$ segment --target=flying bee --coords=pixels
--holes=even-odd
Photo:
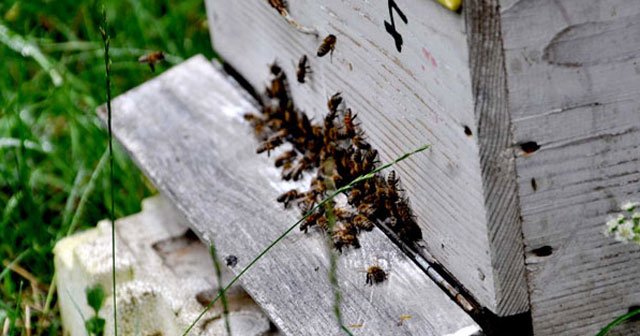
[[[353,218],[352,222],[354,226],[361,230],[370,231],[373,229],[375,225],[369,218],[362,214],[358,214],[353,217]]]
[[[297,191],[299,190],[295,189],[292,189],[278,196],[277,201],[284,204],[284,207],[287,208],[289,207],[291,201],[301,198],[305,195],[304,194]]]
[[[310,66],[308,63],[308,59],[306,55],[303,55],[300,59],[298,63],[297,72],[296,70],[297,81],[300,83],[305,83],[305,78],[308,73],[311,73]]]
[[[371,285],[377,284],[382,282],[386,280],[387,278],[387,274],[381,267],[377,265],[372,265],[374,266],[370,266],[367,270],[366,279],[366,284]]]
[[[334,115],[331,119],[335,118],[335,112],[336,113],[339,106],[341,104],[343,100],[341,96],[341,92],[338,92],[333,95],[330,98],[327,102],[327,104],[329,111],[333,113]]]
[[[335,35],[331,34],[324,38],[324,39],[322,43],[319,47],[317,51],[317,55],[318,57],[322,57],[329,53],[330,53],[331,58],[335,47],[336,41],[337,39]]]
[[[290,162],[294,160],[298,153],[294,150],[289,150],[276,157],[275,162],[275,167],[281,167],[286,162]]]
[[[151,72],[155,72],[155,65],[165,59],[165,54],[161,51],[154,51],[139,57],[138,60],[139,63],[146,63],[150,66]]]
[[[359,241],[354,231],[348,227],[338,227],[332,234],[333,243],[335,248],[341,253],[344,247],[352,246],[355,248],[360,248]]]

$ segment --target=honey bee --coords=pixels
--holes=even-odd
[[[341,96],[341,92],[338,92],[333,95],[330,98],[327,103],[328,108],[331,113],[329,114],[331,117],[332,121],[335,117],[335,113],[336,113],[339,106],[342,102],[343,100]]]
[[[347,220],[351,219],[354,215],[355,214],[351,211],[342,207],[336,207],[334,210],[334,215],[340,220]]]
[[[282,68],[276,63],[278,62],[275,62],[270,65],[270,70],[271,74],[275,76],[279,76],[282,72]]]
[[[347,108],[346,112],[343,119],[344,127],[344,138],[353,137],[358,133],[357,130],[357,126],[358,126],[355,122],[355,120],[357,116],[357,114],[353,114],[350,108]]]
[[[369,150],[363,155],[363,159],[361,163],[361,171],[364,172],[368,172],[374,169],[377,162],[377,157],[378,153],[377,150],[373,149],[374,150]]]
[[[310,161],[307,156],[305,156],[296,162],[292,169],[291,178],[292,176],[293,181],[297,181],[301,179],[304,171],[309,169],[313,167],[310,165]]]
[[[324,38],[324,39],[322,43],[319,47],[317,51],[317,55],[318,57],[322,57],[326,55],[328,53],[330,53],[331,57],[335,48],[336,41],[337,39],[335,35],[331,34]]]
[[[396,173],[393,169],[388,175],[387,178],[387,184],[388,184],[390,188],[398,189],[399,180],[400,179],[396,177]]]
[[[326,190],[326,184],[323,177],[319,176],[313,178],[310,185],[311,191],[318,195],[323,195]]]
[[[305,195],[304,194],[297,191],[299,190],[295,189],[292,189],[278,196],[277,201],[284,204],[284,207],[287,208],[289,207],[291,201],[301,198]]]
[[[391,227],[393,231],[397,234],[400,239],[405,242],[412,243],[419,241],[423,238],[421,230],[416,221],[415,217],[408,204],[406,199],[401,201],[397,203],[396,206],[397,220],[396,225]]]
[[[303,55],[300,59],[298,63],[297,72],[296,70],[297,81],[300,83],[305,83],[305,78],[307,74],[311,72],[310,67],[308,63],[308,59],[306,55]]]
[[[303,223],[300,224],[300,230],[306,233],[308,232],[308,228],[319,223],[324,216],[323,214],[318,212],[314,212],[305,219]]]
[[[332,234],[333,243],[335,248],[341,253],[344,247],[352,246],[355,248],[360,248],[360,244],[355,232],[351,228],[342,226],[336,229]]]
[[[374,228],[375,225],[369,218],[362,214],[358,214],[353,217],[353,218],[352,222],[354,226],[361,230],[370,231]]]
[[[367,217],[371,216],[375,213],[376,209],[375,206],[369,203],[363,203],[359,205],[358,204],[357,211]]]
[[[271,85],[267,89],[267,94],[269,98],[276,98],[280,99],[280,103],[281,107],[285,107],[289,102],[288,95],[288,85],[286,81],[286,78],[282,72],[271,81]]]
[[[293,163],[288,161],[283,164],[281,176],[283,180],[287,181],[291,180],[293,171]]]
[[[347,197],[348,199],[348,203],[353,205],[359,203],[363,195],[363,193],[361,189],[359,188],[352,188]]]
[[[276,157],[275,162],[275,167],[281,167],[286,162],[290,162],[294,160],[298,153],[294,150],[289,150]]]
[[[280,143],[272,142],[267,140],[265,141],[264,141],[257,147],[256,152],[258,154],[262,153],[266,151],[269,157],[270,155],[270,151],[274,150]]]
[[[371,149],[371,145],[366,141],[362,135],[359,134],[354,136],[351,139],[354,146],[359,149],[364,150],[369,150]]]
[[[161,51],[154,51],[139,57],[138,60],[139,63],[146,63],[150,66],[151,72],[155,72],[155,65],[165,59],[165,54]]]
[[[372,265],[374,266],[370,266],[367,270],[366,279],[366,284],[371,285],[377,284],[382,282],[386,280],[387,278],[387,274],[381,267],[377,265]]]
[[[255,151],[259,154],[265,151],[267,151],[268,156],[270,156],[270,151],[282,144],[282,141],[286,136],[288,134],[286,129],[283,129],[270,136],[269,138],[261,143]]]

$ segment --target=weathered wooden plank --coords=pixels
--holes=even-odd
[[[283,211],[275,199],[279,193],[296,185],[281,182],[279,173],[268,158],[254,154],[257,143],[253,138],[250,127],[241,119],[241,113],[256,110],[227,79],[202,57],[195,57],[149,82],[117,98],[113,103],[113,127],[116,136],[159,189],[183,212],[193,228],[206,241],[214,241],[221,255],[236,255],[239,263],[232,271],[237,272],[296,220],[297,211]],[[340,256],[338,276],[343,295],[342,312],[346,324],[351,325],[354,335],[443,335],[453,333],[465,327],[477,328],[474,322],[429,279],[426,275],[378,230],[360,235],[362,248],[355,250],[349,249]],[[319,233],[305,235],[296,231],[286,238],[261,260],[241,280],[244,287],[285,334],[294,335],[330,335],[339,333],[331,310],[332,297],[327,275],[328,259],[323,239]],[[380,285],[366,287],[364,270],[375,262],[390,272],[389,280]],[[399,325],[400,315],[411,315],[411,319]],[[99,113],[104,119],[104,109]]]
[[[267,82],[267,65],[277,59],[291,78],[295,78],[295,64],[302,55],[309,55],[312,73],[307,84],[292,83],[291,88],[296,104],[306,111],[318,116],[325,113],[326,99],[336,91],[342,91],[347,103],[357,113],[371,141],[385,160],[395,157],[407,149],[423,143],[433,143],[431,156],[418,158],[398,169],[422,228],[427,253],[432,255],[484,306],[500,315],[510,315],[528,310],[520,225],[517,212],[513,165],[509,158],[509,125],[504,106],[479,101],[487,98],[478,85],[472,92],[471,75],[477,78],[492,74],[479,70],[491,61],[486,57],[473,72],[469,71],[468,44],[463,17],[445,9],[433,1],[416,0],[363,2],[330,0],[320,2],[307,0],[291,1],[289,11],[298,22],[317,31],[319,37],[301,33],[289,24],[263,0],[225,2],[208,0],[207,7],[215,49],[259,91]],[[395,8],[391,11],[396,27],[403,40],[401,52],[397,50],[394,38],[385,31],[385,21],[390,21],[389,3],[396,3],[407,19],[406,25]],[[317,58],[315,54],[321,39],[330,32],[338,37],[334,57]],[[481,38],[469,37],[469,41],[480,47],[482,35],[493,31],[477,31]],[[500,108],[488,118],[483,116],[494,107]],[[474,23],[481,22],[482,18],[476,17]]]
[[[519,1],[502,0],[502,28],[509,87],[509,100],[516,143],[534,141],[542,147],[531,155],[518,155],[517,162],[519,192],[522,206],[523,230],[535,335],[592,335],[617,316],[627,312],[629,307],[640,304],[640,261],[640,248],[636,245],[623,245],[603,236],[602,228],[608,214],[612,214],[625,199],[639,199],[638,184],[640,177],[640,98],[640,3],[632,1],[554,0]],[[640,325],[636,321],[618,329],[621,335],[637,335]]]

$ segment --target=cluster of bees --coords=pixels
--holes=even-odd
[[[270,153],[287,142],[291,147],[275,157],[275,166],[281,169],[281,177],[285,180],[299,181],[307,174],[313,174],[308,190],[293,189],[282,194],[276,199],[287,208],[296,205],[304,215],[332,192],[346,185],[354,179],[375,169],[378,164],[378,152],[367,142],[364,132],[356,121],[357,115],[345,105],[340,91],[327,100],[327,113],[321,122],[314,122],[304,113],[298,110],[293,103],[286,74],[278,64],[270,65],[271,81],[263,96],[261,114],[245,114],[244,118],[251,124],[260,143],[256,153]],[[346,192],[346,203],[340,206],[330,202],[332,209],[320,207],[312,213],[300,224],[300,230],[307,233],[310,228],[318,228],[330,235],[334,246],[340,253],[346,247],[360,248],[358,236],[362,231],[371,231],[377,223],[385,224],[404,242],[410,244],[422,239],[422,234],[396,174],[393,170],[386,177],[379,173],[372,178],[358,183]],[[306,74],[310,71],[308,59],[306,55],[299,60],[296,75],[298,83],[305,83]],[[369,268],[366,283],[371,284],[383,281],[387,276],[381,268]],[[333,51],[336,39],[333,34],[323,40],[317,55],[321,57]],[[329,227],[329,213],[335,217],[335,226]]]

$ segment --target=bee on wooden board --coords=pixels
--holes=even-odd
[[[342,102],[343,100],[341,94],[341,92],[338,92],[331,96],[327,102],[327,106],[330,112],[330,114],[326,117],[330,117],[330,118],[332,122],[335,117],[336,113],[339,106]]]
[[[343,121],[344,125],[344,137],[347,138],[356,136],[357,132],[357,128],[358,124],[354,123],[357,116],[357,114],[353,114],[350,108],[347,108],[344,117]]]
[[[374,228],[375,225],[369,218],[362,214],[358,214],[353,217],[352,222],[354,226],[361,230],[370,231]]]
[[[277,202],[283,203],[285,208],[288,208],[290,204],[292,201],[303,197],[304,195],[303,193],[299,193],[297,189],[292,189],[282,194],[277,198]]]
[[[359,241],[354,231],[348,227],[338,227],[332,234],[334,246],[341,254],[343,247],[353,246],[355,248],[360,248]]]
[[[359,134],[352,137],[351,140],[354,146],[359,149],[364,150],[370,150],[371,146],[365,139],[362,135]]]
[[[275,162],[275,167],[279,167],[283,166],[285,162],[290,162],[294,160],[298,153],[294,150],[290,150],[283,153],[276,157]]]
[[[317,55],[318,57],[322,57],[329,53],[330,53],[331,58],[336,44],[337,39],[335,35],[331,34],[330,34],[326,37],[325,37],[322,43],[319,47],[317,51]]]
[[[371,285],[377,284],[382,282],[386,280],[387,278],[387,274],[381,267],[377,265],[372,265],[374,266],[370,266],[367,270],[366,277],[366,284]]]
[[[165,59],[165,54],[161,51],[154,51],[156,52],[151,52],[142,56],[139,57],[138,60],[139,63],[146,63],[150,66],[151,72],[155,72],[155,65]]]
[[[306,233],[308,232],[308,228],[314,225],[318,225],[322,227],[321,222],[322,224],[322,218],[324,218],[323,214],[318,212],[314,212],[306,218],[302,224],[300,226],[300,230]]]
[[[298,63],[296,74],[298,83],[305,83],[306,75],[311,72],[310,67],[308,63],[308,57],[304,54],[300,59]]]

